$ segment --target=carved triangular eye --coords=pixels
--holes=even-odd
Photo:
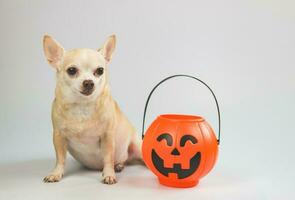
[[[164,133],[162,134],[157,137],[157,141],[159,142],[163,140],[164,138],[166,141],[168,146],[172,146],[173,140],[172,136],[168,133]]]
[[[194,144],[196,144],[198,142],[196,138],[194,136],[190,135],[185,135],[181,138],[180,145],[182,147],[186,145],[184,144],[188,141],[190,141]]]

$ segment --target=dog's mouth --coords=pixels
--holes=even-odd
[[[92,94],[94,90],[95,89],[89,89],[91,90],[87,89],[83,89],[85,90],[80,91],[80,93],[86,96],[88,96]]]

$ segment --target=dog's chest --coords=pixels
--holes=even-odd
[[[95,116],[95,110],[93,107],[89,106],[80,106],[78,107],[73,108],[66,113],[65,117],[60,124],[61,126],[62,134],[69,140],[73,140],[77,142],[85,143],[90,143],[98,140],[105,131],[106,122]]]
[[[93,110],[86,108],[81,108],[83,109],[72,110],[68,113],[66,113],[66,117],[61,124],[62,130],[62,134],[67,138],[68,144],[68,149],[72,156],[77,160],[86,166],[95,169],[102,169],[103,165],[102,166],[101,142],[102,135],[105,134],[107,124],[107,120],[101,119],[103,118],[96,117],[94,107]]]
[[[82,122],[78,123],[69,125],[64,129],[64,133],[63,133],[69,141],[74,141],[79,143],[86,144],[95,143],[99,141],[104,132],[104,128],[102,124],[100,127],[99,123],[95,122]]]

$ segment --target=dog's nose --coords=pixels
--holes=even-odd
[[[94,82],[91,80],[84,80],[83,82],[83,86],[84,88],[89,90],[93,89],[94,85]]]

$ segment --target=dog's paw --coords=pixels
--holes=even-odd
[[[53,174],[46,176],[43,180],[43,182],[48,183],[56,182],[60,181],[63,176],[63,174]]]
[[[115,172],[121,172],[124,168],[124,164],[120,163],[119,163],[117,164],[116,164],[114,168],[115,170]]]
[[[103,178],[103,183],[105,184],[109,184],[109,185],[117,183],[117,181],[115,177],[109,176],[107,176]]]

